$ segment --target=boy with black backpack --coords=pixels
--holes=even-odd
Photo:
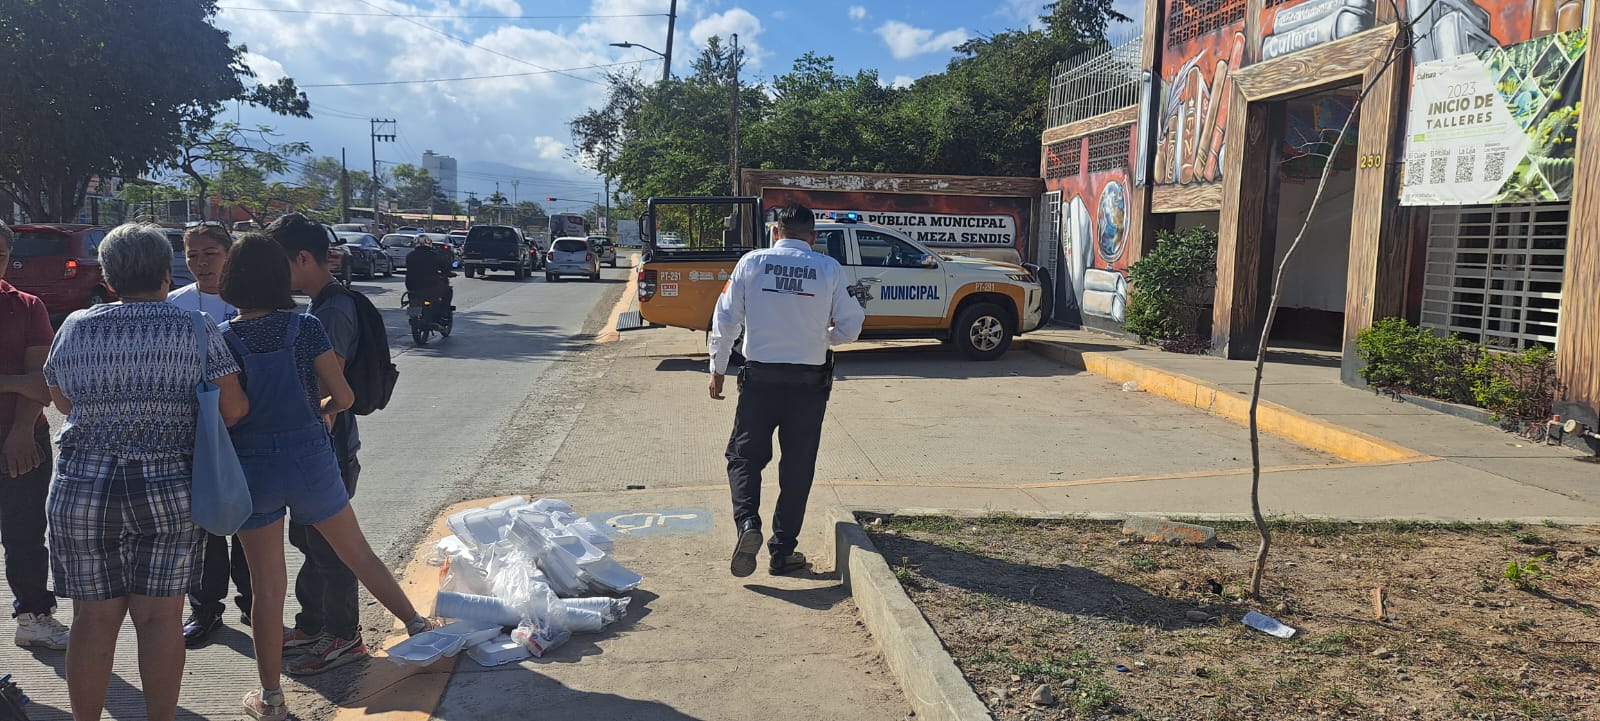
[[[278,218],[264,232],[280,244],[290,261],[292,286],[312,298],[309,312],[320,320],[345,368],[345,375],[356,397],[352,408],[329,419],[335,453],[345,486],[353,497],[360,472],[358,454],[360,442],[355,415],[367,415],[386,406],[399,373],[391,361],[386,332],[382,317],[367,297],[340,284],[328,269],[327,251],[335,241],[332,230],[295,212]],[[357,579],[315,528],[290,523],[289,541],[306,556],[295,582],[295,594],[301,608],[293,627],[284,630],[285,673],[312,676],[369,656],[361,636]]]

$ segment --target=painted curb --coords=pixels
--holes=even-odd
[[[1156,368],[1105,352],[1081,351],[1064,342],[1027,339],[1026,349],[1040,356],[1119,382],[1135,381],[1144,391],[1244,424],[1248,424],[1249,398],[1225,391],[1196,378]],[[1431,460],[1430,456],[1383,439],[1320,419],[1268,401],[1262,401],[1258,407],[1258,424],[1261,430],[1351,461],[1364,462],[1411,460]]]
[[[949,655],[939,638],[903,589],[893,572],[848,508],[832,507],[827,514],[834,531],[826,535],[828,547],[824,552],[834,559],[842,581],[853,596],[865,626],[876,640],[886,662],[918,718],[927,721],[975,721],[993,718]]]

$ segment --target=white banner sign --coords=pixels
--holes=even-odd
[[[1402,200],[1405,205],[1454,205],[1492,202],[1528,152],[1529,138],[1507,109],[1485,64],[1477,55],[1469,54],[1418,64],[1415,69],[1407,132],[1406,164]]]
[[[814,210],[818,222],[826,222],[850,212],[860,216],[860,222],[888,227],[922,243],[934,245],[986,246],[1016,246],[1018,238],[1015,220],[1009,215],[982,215],[887,212],[850,210]]]

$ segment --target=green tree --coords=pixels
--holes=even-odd
[[[432,177],[425,168],[410,164],[397,164],[390,169],[390,187],[401,209],[422,209],[436,212],[444,206],[446,199],[440,190],[438,181]]]
[[[548,214],[541,204],[531,201],[521,201],[516,204],[512,212],[513,222],[517,227],[546,227],[548,223]]]
[[[203,218],[206,212],[212,178],[210,174],[227,167],[249,164],[267,173],[279,174],[288,170],[291,159],[310,150],[309,144],[302,142],[276,142],[276,132],[266,125],[247,130],[232,122],[216,124],[207,119],[192,127],[185,137],[176,156],[168,162],[170,167],[186,175]]]
[[[0,102],[0,194],[20,204],[34,220],[59,221],[74,217],[83,204],[89,183],[94,176],[134,177],[170,161],[188,134],[234,99],[279,109],[305,112],[304,99],[289,79],[268,85],[257,85],[243,59],[243,47],[230,47],[228,34],[211,24],[217,11],[215,0],[8,0],[0,10]]]
[[[321,208],[337,208],[341,198],[340,184],[343,167],[339,159],[331,156],[315,156],[300,162],[296,180],[300,186],[317,192],[317,205]],[[359,186],[352,184],[353,189]]]

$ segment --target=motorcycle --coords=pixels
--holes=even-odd
[[[448,338],[452,331],[454,306],[446,306],[437,299],[426,299],[419,302],[412,302],[409,293],[402,293],[401,304],[406,310],[414,343],[425,346],[436,332],[443,338]]]

